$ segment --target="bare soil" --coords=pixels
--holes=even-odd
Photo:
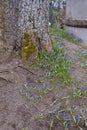
[[[74,121],[70,112],[71,107],[77,107],[75,108],[78,108],[74,110],[74,108],[73,109],[75,115],[84,115],[84,118],[82,118],[79,126],[85,130],[87,130],[87,123],[86,125],[87,117],[87,96],[83,97],[79,99],[74,99],[73,96],[73,92],[75,88],[75,86],[80,86],[81,90],[83,91],[87,86],[87,67],[83,66],[84,62],[81,57],[78,56],[78,52],[86,52],[86,49],[82,48],[82,47],[75,44],[67,41],[63,41],[64,46],[64,50],[66,53],[66,57],[71,60],[73,61],[70,74],[71,75],[73,79],[73,83],[69,87],[65,86],[61,89],[60,84],[55,85],[56,81],[51,84],[44,74],[44,70],[41,70],[30,63],[29,64],[24,62],[20,57],[14,58],[10,61],[5,63],[0,64],[0,130],[64,130],[64,120],[63,115],[64,117],[64,112],[66,112],[66,116],[70,119],[69,124],[69,130],[79,130],[80,128],[76,126]],[[59,113],[60,119],[58,119],[54,114],[53,116],[55,117],[50,117],[50,113],[51,115],[53,113],[51,112],[56,110],[56,107],[58,111],[62,111]],[[52,120],[53,118],[53,123],[52,128],[50,128],[51,126]]]

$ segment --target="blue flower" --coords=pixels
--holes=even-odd
[[[74,110],[76,108],[73,104],[73,106],[71,106],[71,110]]]
[[[58,37],[56,39],[59,41],[63,40],[62,39]]]
[[[76,118],[76,124],[80,122],[82,119],[81,117],[77,115]]]
[[[65,124],[65,128],[68,129],[69,129],[69,120],[67,119],[65,119],[65,123],[63,124]]]
[[[58,109],[62,106],[62,103],[60,101],[56,106],[57,110]]]
[[[62,94],[63,98],[65,94],[63,91]]]
[[[82,53],[82,50],[80,49],[76,49],[75,52],[78,53]]]
[[[84,111],[86,110],[82,109],[82,113],[86,112]]]
[[[67,129],[69,129],[69,125],[67,123],[66,128]]]
[[[82,89],[85,91],[87,91],[87,87],[86,87]]]
[[[49,111],[49,115],[52,116],[53,115],[53,111]]]
[[[45,89],[45,87],[43,87],[42,86],[41,91],[44,91]]]
[[[64,117],[66,117],[66,112],[63,113]]]

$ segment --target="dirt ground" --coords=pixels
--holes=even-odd
[[[75,111],[75,115],[81,115],[83,111],[83,116],[84,116],[81,120],[80,126],[81,126],[82,130],[87,130],[87,122],[86,124],[87,118],[87,96],[83,97],[80,99],[73,99],[72,94],[73,90],[74,92],[74,87],[68,87],[60,88],[60,84],[55,87],[55,91],[51,88],[53,87],[51,83],[47,79],[44,75],[44,71],[40,70],[36,67],[32,67],[32,66],[25,63],[24,62],[20,57],[17,57],[7,63],[3,62],[5,63],[0,64],[0,130],[63,130],[65,129],[64,120],[60,119],[58,121],[56,116],[53,118],[48,115],[51,115],[53,110],[54,112],[57,106],[58,111],[62,111],[60,113],[60,117],[63,116],[63,115],[66,110],[66,115],[71,118],[72,118],[69,122],[69,128],[66,129],[69,130],[80,130],[80,127],[75,127],[73,119],[70,114],[69,111],[71,107],[76,107]],[[78,57],[78,53],[87,52],[85,51],[87,50],[80,46],[73,43],[71,43],[67,41],[63,41],[64,50],[66,53],[66,57],[71,60],[73,61],[70,74],[73,78],[73,82],[72,86],[80,86],[81,90],[82,91],[87,88],[87,68],[84,64],[84,63],[83,59],[79,56]],[[54,120],[53,125],[52,122],[52,118]],[[45,86],[47,86],[46,91],[45,90]],[[52,124],[52,128],[51,127],[50,123],[51,125]]]

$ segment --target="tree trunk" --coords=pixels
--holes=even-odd
[[[21,46],[21,44],[23,41],[24,32],[25,33],[31,33],[35,32],[39,38],[39,45],[35,45],[39,48],[43,49],[44,45],[47,51],[51,51],[52,47],[51,46],[51,42],[48,29],[49,15],[49,1],[47,0],[0,0],[0,58],[1,56],[1,55],[5,54],[5,57],[11,54],[11,52],[16,45]]]
[[[51,51],[52,47],[51,49],[51,43],[48,30],[49,26],[48,27],[49,17],[49,1],[45,0],[21,0],[19,3],[19,13],[20,11],[18,21],[19,32],[18,30],[19,34],[19,41],[21,41],[21,36],[22,36],[24,32],[33,33],[31,32],[36,32],[39,38],[40,38],[41,46],[42,48],[42,46],[46,46],[46,49],[49,51]]]
[[[4,60],[8,58],[10,56],[13,49],[14,44],[15,45],[17,38],[16,31],[17,33],[17,19],[16,14],[17,16],[16,12],[17,4],[17,0],[0,0],[0,17],[1,15],[0,20],[1,20],[0,23],[0,29],[1,33],[0,42],[0,61],[2,61],[2,58]]]

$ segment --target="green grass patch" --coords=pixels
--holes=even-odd
[[[82,58],[83,60],[87,60],[87,52],[81,52],[83,53],[78,53],[78,56]]]
[[[59,27],[55,24],[53,26],[52,24],[51,31],[52,36],[53,35],[61,38],[69,41],[75,43],[79,44],[81,42],[80,39],[76,38],[75,36],[70,34],[64,29],[57,28]]]
[[[59,81],[60,81],[64,84],[68,84],[72,82],[72,80],[69,74],[70,66],[71,66],[71,62],[66,59],[65,56],[63,49],[63,45],[62,47],[61,43],[57,42],[53,47],[53,52],[52,52],[49,54],[48,54],[44,52],[39,52],[39,57],[37,61],[37,65],[41,68],[44,69],[45,75],[51,79],[55,79],[53,80],[59,79]]]

